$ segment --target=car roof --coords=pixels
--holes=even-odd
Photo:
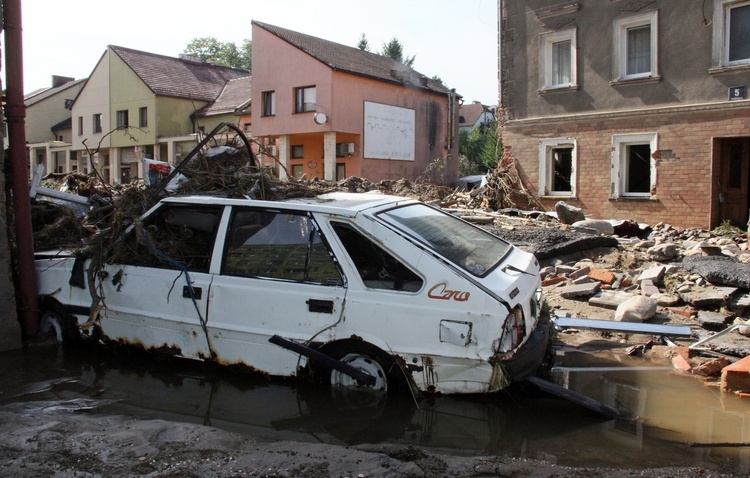
[[[358,213],[365,210],[385,206],[401,205],[420,202],[411,198],[381,194],[377,191],[363,193],[333,192],[307,198],[297,198],[273,201],[267,200],[243,199],[234,199],[212,196],[185,196],[164,198],[161,203],[232,206],[249,206],[317,212],[347,216],[354,216]]]

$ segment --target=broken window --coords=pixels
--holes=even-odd
[[[655,165],[651,154],[657,150],[657,136],[653,134],[636,134],[634,135],[617,135],[613,137],[613,182],[614,188],[613,193],[614,197],[628,196],[639,197],[649,197],[656,186],[656,178]]]
[[[565,137],[565,139],[557,139],[541,140],[540,145],[540,175],[539,194],[543,196],[575,196],[576,141]]]
[[[123,241],[123,248],[117,248],[115,253],[116,261],[132,265],[174,269],[184,269],[197,272],[208,272],[217,230],[222,211],[222,207],[206,207],[168,205],[146,218],[143,224],[136,228],[136,233],[128,235]]]
[[[365,286],[369,288],[416,292],[422,288],[423,280],[401,262],[348,224],[340,223],[332,223],[333,229],[357,270]]]
[[[327,285],[343,285],[342,277],[319,232],[308,215],[244,208],[234,210],[228,235],[223,270],[223,274],[244,277],[258,277],[309,282]]]

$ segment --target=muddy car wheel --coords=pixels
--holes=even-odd
[[[63,325],[60,316],[50,311],[45,311],[41,317],[40,324],[40,332],[45,335],[55,338],[61,344],[64,340]]]
[[[331,385],[335,387],[341,387],[349,389],[367,390],[375,392],[387,392],[388,388],[388,381],[384,367],[374,358],[360,353],[349,353],[340,358],[340,361],[366,373],[375,378],[375,385],[366,385],[353,378],[346,374],[336,370],[332,370],[331,375]]]
[[[342,356],[339,360],[374,377],[375,381],[374,385],[367,385],[339,371],[332,370],[330,376],[332,397],[339,407],[346,409],[367,409],[378,410],[387,403],[388,379],[385,368],[374,358],[366,354],[355,352],[351,352]]]
[[[67,312],[63,306],[51,299],[46,299],[40,305],[41,310],[40,325],[40,333],[53,337],[60,343],[68,345],[77,343],[81,339],[77,325],[75,325],[75,318]]]

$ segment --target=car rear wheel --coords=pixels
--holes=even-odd
[[[384,367],[373,357],[361,353],[353,352],[344,355],[339,360],[375,378],[375,383],[371,385],[364,384],[344,373],[336,370],[331,370],[331,385],[334,387],[356,390],[366,390],[385,393],[388,391],[388,378]]]

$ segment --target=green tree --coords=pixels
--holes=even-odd
[[[488,125],[481,125],[472,129],[471,131],[463,130],[459,133],[459,156],[465,159],[460,164],[460,175],[482,174],[496,167],[502,155],[502,143],[497,133],[497,123],[493,122]]]
[[[382,47],[381,55],[389,57],[411,67],[413,66],[415,59],[415,54],[410,57],[405,56],[402,43],[394,36],[388,43],[384,43]]]
[[[370,48],[368,39],[364,33],[362,33],[359,40],[357,44],[357,48],[361,49],[359,50],[370,52]]]
[[[245,39],[241,47],[231,42],[222,42],[214,37],[202,37],[191,40],[185,48],[183,53],[200,58],[204,61],[218,65],[251,70],[251,40]]]

